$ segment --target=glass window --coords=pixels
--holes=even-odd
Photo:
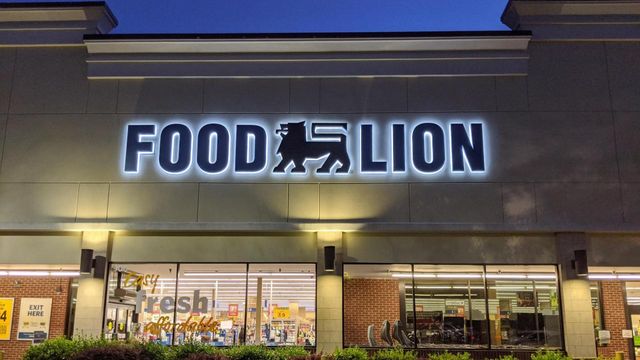
[[[104,333],[107,338],[123,340],[134,338],[147,341],[155,341],[168,345],[172,344],[176,282],[176,264],[112,264],[108,284],[108,300]]]
[[[627,306],[627,310],[630,315],[631,324],[633,335],[633,340],[635,357],[636,359],[640,358],[640,282],[625,282],[625,287]]]
[[[181,264],[179,276],[176,314],[177,318],[176,337],[176,343],[180,344],[187,340],[193,340],[217,346],[229,346],[243,343],[245,316],[245,303],[247,275],[247,264]]]
[[[303,346],[315,346],[315,305],[316,287],[315,264],[251,264],[249,268],[248,310],[247,317],[247,343],[274,346],[294,345]]]
[[[640,305],[640,282],[625,282],[626,297],[627,303],[628,305],[632,306],[636,306]]]
[[[535,348],[541,347],[556,348],[561,347],[560,308],[559,307],[557,278],[555,266],[486,266],[488,290],[491,337],[492,345],[496,347]]]
[[[244,264],[111,264],[108,284],[108,299],[105,322],[105,337],[112,339],[124,340],[133,338],[144,341],[155,341],[166,345],[179,344],[191,340],[216,346],[229,346],[250,343],[278,346],[288,345],[315,346],[316,287],[315,264],[268,264],[252,265]]]
[[[471,347],[487,346],[487,306],[485,298],[485,290],[482,266],[475,266],[457,265],[453,266],[433,265],[414,265],[416,324],[416,335],[418,347],[450,347],[451,345]]]
[[[416,265],[374,265],[344,264],[344,346],[398,346],[425,348],[487,348],[490,344],[497,348],[561,348],[560,313],[556,266]]]
[[[591,301],[592,309],[592,313],[594,325],[594,331],[597,340],[599,330],[602,330],[602,318],[600,296],[600,290],[599,283],[592,281],[590,284]]]
[[[345,346],[366,346],[381,347],[399,346],[414,347],[413,320],[412,281],[412,270],[411,265],[348,265],[344,264],[344,340]]]

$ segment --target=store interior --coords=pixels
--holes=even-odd
[[[315,346],[315,309],[316,287],[315,264],[113,264],[109,281],[109,299],[106,312],[105,331],[113,338],[125,339],[133,337],[169,345],[194,340],[216,346],[229,346],[241,344],[263,344],[269,346],[297,345],[310,347]],[[147,276],[150,281],[145,284],[134,284],[131,279]],[[161,326],[168,322],[175,325],[175,333],[172,326]],[[141,311],[136,315],[136,302]],[[151,282],[156,276],[157,282]],[[205,324],[200,327],[193,324]]]
[[[560,312],[556,266],[406,265],[345,265],[345,345],[369,346],[373,347],[392,346],[427,348],[486,348],[490,345],[494,348],[561,348]],[[364,308],[368,311],[357,311]]]

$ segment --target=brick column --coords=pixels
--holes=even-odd
[[[628,324],[624,286],[624,282],[620,281],[601,281],[601,296],[603,319],[603,324],[604,330],[609,330],[611,334],[611,338],[610,343],[606,346],[598,346],[598,354],[603,357],[609,358],[614,356],[616,351],[624,351],[625,355],[625,359],[631,359],[629,352],[630,340],[622,338],[622,330],[631,328]]]
[[[386,346],[381,336],[381,324],[386,320],[392,324],[397,320],[405,321],[400,317],[400,286],[404,287],[405,283],[395,279],[344,279],[344,332],[345,346],[355,345],[368,346],[368,336],[367,331],[369,325],[374,325],[376,342],[380,346]]]

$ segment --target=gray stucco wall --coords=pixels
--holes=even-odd
[[[533,244],[546,243],[554,231],[639,229],[640,221],[640,113],[640,47],[639,43],[585,42],[531,42],[528,77],[354,78],[328,79],[194,79],[88,80],[86,76],[86,50],[81,47],[41,48],[4,48],[0,52],[0,224],[89,222],[182,224],[189,223],[290,223],[319,221],[365,223],[406,223],[436,225],[443,230],[467,223],[467,230],[490,226],[492,231],[510,233],[516,225],[520,232],[546,233],[545,237],[511,236],[486,237],[478,241],[513,249],[513,262],[544,262],[545,254],[531,254]],[[426,180],[394,178],[305,180],[280,178],[256,181],[228,177],[213,181],[196,173],[169,180],[150,170],[138,178],[125,178],[121,173],[121,152],[124,123],[133,120],[200,122],[210,118],[255,119],[274,124],[284,118],[341,119],[358,120],[366,118],[387,122],[396,119],[483,120],[489,130],[490,169],[485,176],[453,178],[445,176]],[[347,241],[354,257],[370,258],[362,237],[354,236]],[[390,246],[384,236],[372,240],[380,249]],[[416,261],[433,261],[429,255],[415,254]],[[477,255],[470,253],[458,258],[473,262]],[[624,238],[628,246],[640,246],[634,238]],[[604,250],[603,240],[598,239],[592,247]],[[397,261],[393,255],[384,255],[381,261]],[[409,238],[402,244],[411,244],[419,238]]]

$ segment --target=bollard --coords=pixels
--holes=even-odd
[[[616,351],[615,354],[615,360],[624,360],[624,352],[622,351]]]
[[[4,360],[4,351],[0,350],[0,360]]]

